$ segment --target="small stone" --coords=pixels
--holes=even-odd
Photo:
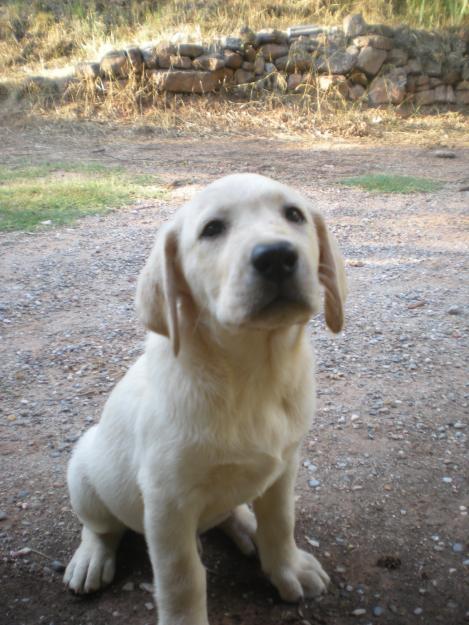
[[[343,23],[343,29],[345,36],[352,38],[363,34],[367,32],[367,24],[361,14],[355,14],[353,15],[348,15],[344,18]]]
[[[384,612],[384,608],[380,606],[376,606],[372,608],[372,612],[374,616],[381,616]]]
[[[201,56],[204,52],[204,49],[202,45],[191,43],[184,44],[179,44],[177,47],[177,51],[178,55],[183,56],[194,58]]]
[[[413,613],[416,615],[421,615],[423,613],[423,609],[420,607],[418,607],[414,609]]]
[[[0,521],[6,520],[8,518],[6,512],[5,512],[2,510],[0,510]]]
[[[335,569],[336,572],[341,573],[345,573],[346,571],[347,570],[345,566],[341,565],[337,565]]]
[[[193,63],[195,69],[199,69],[203,70],[214,71],[221,69],[225,66],[225,61],[221,58],[216,56],[202,55],[194,60]]]
[[[150,611],[154,609],[154,607],[153,603],[149,602],[147,602],[144,604],[146,609]]]
[[[392,49],[393,45],[392,39],[379,35],[366,35],[354,38],[353,44],[359,48],[367,47],[367,46],[378,49],[388,51]]]
[[[370,46],[366,46],[361,49],[356,64],[357,69],[364,72],[368,75],[372,76],[376,75],[387,57],[387,52],[384,50],[374,48]]]
[[[312,488],[317,488],[319,487],[321,483],[320,480],[314,479],[310,479],[308,482],[309,486]]]
[[[126,592],[129,592],[134,591],[135,587],[134,583],[132,582],[127,582],[127,583],[123,585],[122,590]]]
[[[452,306],[447,310],[448,314],[453,315],[460,315],[462,312],[460,307],[456,306]]]
[[[458,421],[454,423],[453,426],[455,429],[464,429],[466,428],[466,424],[460,421]]]
[[[433,152],[433,155],[438,158],[452,159],[456,158],[456,154],[454,152],[447,150],[437,150]]]
[[[448,484],[452,483],[453,479],[450,477],[445,476],[445,477],[442,478],[442,480],[443,482]]]
[[[146,592],[153,593],[153,584],[143,582],[139,584],[139,588],[142,590]]]
[[[456,553],[461,553],[464,551],[464,547],[462,543],[454,543],[452,546],[452,551]]]
[[[56,572],[61,573],[65,571],[65,567],[63,563],[57,560],[53,560],[50,564],[50,567]]]
[[[355,609],[350,613],[354,616],[361,616],[365,614],[366,614],[366,609],[362,608],[358,608],[356,609]]]
[[[464,559],[462,565],[463,563],[463,566],[469,567],[469,559]]]
[[[243,59],[241,55],[231,50],[224,50],[224,59],[225,67],[235,70],[240,68],[243,62]]]
[[[458,605],[457,602],[451,599],[447,602],[446,606],[450,609],[457,609]]]

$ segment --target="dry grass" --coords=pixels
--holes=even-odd
[[[339,2],[331,0],[258,0],[254,3],[250,0],[207,0],[203,2],[184,0],[117,0],[106,2],[87,0],[55,0],[45,3],[39,0],[11,0],[0,5],[0,64],[10,76],[60,66],[76,60],[98,58],[105,49],[180,34],[195,39],[209,39],[216,34],[236,33],[243,24],[255,29],[269,26],[281,28],[303,23],[338,24],[347,13],[360,10],[369,22],[404,23],[416,26],[420,25],[435,28],[457,24],[469,24],[469,9],[467,0],[393,0],[389,2],[378,0],[346,0]]]
[[[247,24],[254,29],[269,26],[282,28],[301,23],[337,24],[349,11],[362,11],[368,21],[394,23],[404,21],[414,25],[427,17],[418,14],[419,0],[395,0],[388,2],[369,0],[334,2],[330,0],[259,0],[255,3],[249,0],[191,2],[187,1],[121,0],[100,3],[89,0],[69,0],[44,3],[37,0],[15,0],[0,6],[0,64],[5,70],[4,75],[13,82],[40,71],[67,65],[80,59],[98,58],[104,49],[182,33],[191,39],[209,39],[215,34],[236,33],[240,26]],[[411,107],[378,111],[344,101],[338,94],[335,99],[313,89],[301,94],[259,92],[253,102],[223,96],[190,97],[157,94],[136,75],[124,83],[106,83],[99,92],[92,84],[73,85],[59,101],[52,85],[50,93],[43,85],[31,84],[26,98],[13,104],[15,114],[32,113],[70,119],[95,119],[109,122],[132,123],[162,132],[185,132],[209,134],[268,132],[278,134],[326,139],[339,136],[349,138],[361,137],[373,140],[425,142],[435,143],[468,142],[468,121],[463,115],[434,108],[425,116]],[[428,23],[447,26],[454,18],[446,11],[428,13]],[[440,7],[451,0],[427,0],[424,7]],[[5,98],[0,82],[0,101]],[[453,0],[462,6],[466,0]]]

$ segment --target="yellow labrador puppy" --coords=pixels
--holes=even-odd
[[[323,220],[306,199],[285,185],[256,174],[231,175],[211,184],[178,212],[172,222],[161,228],[153,250],[139,278],[136,306],[149,332],[146,350],[109,396],[100,423],[87,431],[76,446],[67,475],[72,505],[83,524],[81,543],[65,572],[64,582],[77,593],[96,591],[114,577],[116,548],[126,527],[145,534],[153,568],[159,625],[207,625],[206,575],[198,553],[198,534],[219,524],[246,554],[257,549],[263,569],[286,602],[321,594],[330,580],[315,557],[297,547],[294,536],[294,487],[300,443],[314,413],[315,401],[313,357],[305,323],[320,310],[321,291],[324,291],[326,324],[336,333],[342,328],[346,286],[342,258]]]

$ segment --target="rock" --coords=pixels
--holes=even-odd
[[[320,480],[314,479],[310,479],[308,482],[309,486],[312,488],[317,488],[319,487],[321,483]]]
[[[393,47],[393,40],[387,37],[379,35],[365,35],[363,36],[355,37],[353,40],[353,44],[359,48],[370,47],[378,49],[390,51]]]
[[[318,71],[326,71],[332,74],[348,74],[354,67],[358,57],[358,52],[355,54],[351,54],[346,51],[338,50],[331,54],[328,58],[324,58],[321,63],[317,67]]]
[[[351,101],[357,101],[361,99],[364,95],[366,90],[365,89],[362,85],[358,84],[351,84],[353,85],[349,85],[348,92],[348,96]]]
[[[154,69],[158,68],[158,57],[159,51],[158,44],[150,43],[143,44],[141,48],[140,48],[144,65],[146,69]]]
[[[456,158],[456,153],[448,150],[436,150],[432,153],[436,158],[452,159]],[[450,314],[460,314],[460,311],[458,307],[453,307],[446,311]],[[456,309],[456,312],[451,312],[451,311]]]
[[[256,56],[256,59],[254,63],[254,73],[257,75],[261,75],[264,73],[265,69],[265,61],[264,57],[260,54]]]
[[[455,553],[462,553],[464,550],[464,545],[461,543],[454,543],[452,546],[452,551]]]
[[[159,71],[157,70],[152,72],[152,78],[158,90],[180,93],[196,93],[200,94],[214,91],[221,86],[225,78],[225,74],[223,70],[216,72],[192,71],[181,71],[177,70],[167,71]]]
[[[414,58],[413,59],[409,59],[409,60],[405,68],[408,74],[419,74],[423,71],[423,67],[421,62],[420,59]]]
[[[357,70],[354,70],[350,77],[350,80],[354,83],[361,85],[366,88],[368,84],[368,78],[367,80],[366,74]]]
[[[283,56],[287,56],[289,52],[289,47],[285,45],[276,44],[272,43],[268,44],[262,46],[259,51],[267,61],[274,61],[279,58]]]
[[[184,56],[192,58],[198,57],[204,54],[204,48],[202,45],[193,43],[185,43],[176,45],[176,53],[180,56]]]
[[[287,89],[290,90],[294,90],[298,88],[303,82],[303,75],[298,73],[293,73],[288,76],[287,81]]]
[[[140,48],[136,47],[128,47],[125,51],[130,63],[131,68],[135,72],[141,72],[143,68],[143,57]]]
[[[139,588],[144,591],[149,593],[153,593],[154,589],[153,584],[143,582],[139,584]]]
[[[395,30],[394,28],[384,24],[369,24],[367,28],[367,33],[379,35],[384,36],[389,38],[393,38],[395,34]]]
[[[407,74],[401,69],[396,69],[386,75],[375,78],[372,82],[369,88],[368,96],[370,104],[374,106],[384,104],[400,104],[404,99],[406,95],[406,90]]]
[[[343,30],[345,35],[352,38],[358,36],[365,34],[367,31],[367,24],[361,14],[350,14],[343,19]]]
[[[466,60],[463,64],[461,68],[461,77],[463,81],[469,81],[469,60]]]
[[[253,72],[245,70],[246,69],[239,69],[235,71],[234,76],[234,82],[237,84],[244,84],[252,82],[255,80],[255,76]]]
[[[8,518],[6,512],[5,512],[2,510],[0,510],[0,521],[3,521],[7,519]]]
[[[356,62],[356,68],[361,71],[365,72],[368,76],[372,76],[376,75],[387,57],[387,51],[366,46],[361,49]]]
[[[241,55],[229,49],[224,51],[224,59],[225,67],[235,70],[240,68],[243,62],[243,59]]]
[[[327,91],[334,90],[344,97],[348,97],[349,89],[345,76],[337,75],[322,75],[318,77],[318,85],[319,89],[323,91]]]
[[[130,592],[134,591],[135,588],[135,584],[132,582],[127,582],[127,583],[123,585],[122,590],[126,592]]]
[[[100,64],[96,62],[80,62],[75,67],[75,77],[82,79],[88,79],[93,80],[100,76],[101,71],[100,68]]]
[[[255,43],[257,47],[263,46],[265,44],[286,44],[288,41],[288,36],[286,32],[275,29],[269,28],[257,32],[255,38]]]
[[[442,62],[433,58],[429,57],[424,60],[424,72],[430,76],[440,76],[442,72]]]
[[[55,572],[62,573],[65,571],[65,565],[61,562],[57,560],[53,560],[50,564],[50,566]]]
[[[193,65],[195,69],[205,70],[210,71],[215,71],[221,69],[226,65],[223,59],[217,56],[209,55],[203,55],[193,60]]]
[[[114,51],[110,52],[103,57],[100,62],[100,72],[109,78],[125,78],[128,76],[130,69],[130,61],[124,50],[120,51]]]
[[[378,617],[384,614],[384,608],[380,606],[376,606],[372,608],[372,613],[373,615]]]
[[[305,50],[297,49],[287,56],[281,57],[275,61],[275,65],[279,71],[285,71],[288,73],[298,73],[308,71],[310,70],[313,64],[313,58],[311,54]]]
[[[356,608],[350,613],[354,616],[362,616],[366,614],[366,609],[362,608]]]
[[[240,37],[244,45],[245,44],[251,44],[251,45],[256,43],[256,34],[252,29],[247,26],[243,26],[240,30]]]
[[[469,104],[469,81],[461,81],[456,87],[455,100],[457,104]]]
[[[221,47],[222,47],[235,52],[241,51],[243,46],[243,42],[242,38],[229,36],[222,38],[221,43]]]
[[[419,91],[429,90],[430,86],[430,80],[428,76],[423,75],[417,76],[411,75],[407,77],[407,90],[412,93]]]
[[[170,58],[170,67],[172,68],[186,70],[192,69],[192,59],[187,56],[171,55]]]
[[[408,53],[404,50],[400,48],[393,48],[389,50],[386,62],[392,64],[397,67],[404,66],[408,63]]]
[[[272,63],[265,63],[265,72],[269,73],[270,74],[276,72],[277,70],[276,66]]]
[[[241,69],[242,69],[248,72],[254,72],[254,68],[255,66],[254,62],[250,62],[246,61],[242,63]]]

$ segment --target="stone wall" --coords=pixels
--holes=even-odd
[[[99,82],[105,88],[108,80],[125,80],[133,73],[151,82],[158,91],[201,94],[221,90],[252,95],[261,90],[276,90],[298,92],[313,90],[335,93],[352,101],[367,101],[370,105],[395,104],[410,101],[417,105],[444,104],[469,105],[469,29],[437,33],[413,30],[404,26],[368,25],[360,15],[351,15],[345,18],[341,27],[297,26],[283,31],[268,29],[256,32],[244,27],[237,36],[225,36],[204,44],[185,42],[154,42],[108,53],[98,62],[87,62],[78,64],[74,73],[77,79]]]

